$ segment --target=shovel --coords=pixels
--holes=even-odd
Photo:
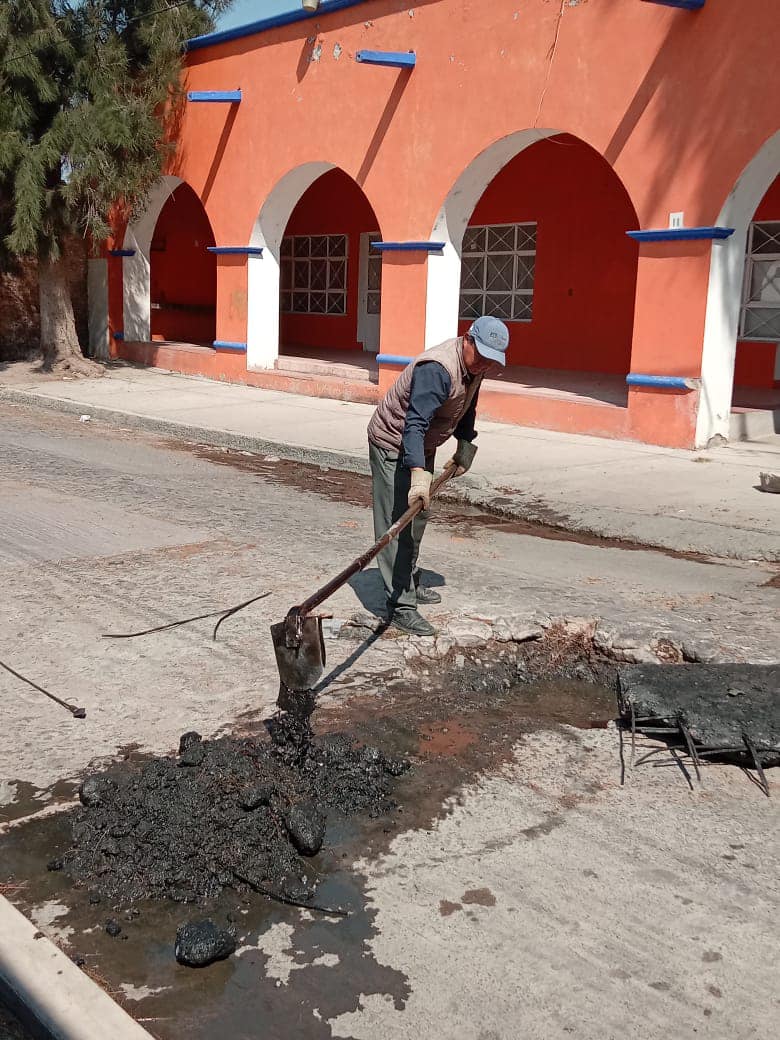
[[[416,500],[380,538],[375,544],[301,604],[290,609],[284,620],[271,626],[271,632],[281,684],[278,703],[283,710],[299,710],[306,703],[312,709],[313,699],[306,697],[324,673],[326,657],[322,627],[322,617],[311,613],[356,574],[363,570],[377,555],[407,527],[422,509],[422,500]],[[457,467],[451,460],[431,485],[431,499],[435,496],[444,484],[456,473]]]

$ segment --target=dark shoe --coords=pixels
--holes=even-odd
[[[441,595],[433,589],[428,587],[418,586],[416,589],[417,603],[423,605],[430,605],[439,604],[443,601]]]
[[[436,629],[414,609],[405,607],[396,609],[390,615],[389,622],[392,626],[412,635],[419,636],[432,636],[436,634]]]

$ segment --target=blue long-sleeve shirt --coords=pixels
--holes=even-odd
[[[448,400],[451,389],[451,377],[439,362],[431,361],[416,367],[413,374],[410,395],[402,441],[403,465],[409,468],[425,468],[424,439],[434,414]],[[475,424],[478,390],[468,408],[457,424],[452,436],[471,442],[476,438]]]

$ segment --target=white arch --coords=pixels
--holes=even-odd
[[[478,201],[491,181],[507,163],[532,144],[561,132],[553,129],[530,129],[516,132],[495,142],[473,159],[462,173],[446,197],[437,217],[430,237],[430,241],[445,242],[442,254],[429,254],[428,266],[425,343],[426,349],[457,335],[461,271],[461,254],[463,237],[470,218]]]
[[[151,340],[150,315],[150,247],[156,224],[162,209],[169,197],[183,181],[176,176],[164,175],[151,191],[147,208],[139,218],[128,225],[124,240],[124,248],[135,250],[134,255],[123,257],[123,327],[125,340],[147,342]]]
[[[291,170],[278,182],[265,201],[255,222],[249,245],[263,247],[263,256],[248,256],[247,368],[251,370],[272,369],[279,355],[280,337],[280,254],[282,238],[295,206],[306,191],[323,174],[336,167],[328,162],[310,162]]]
[[[746,245],[749,225],[762,198],[780,171],[780,130],[768,139],[740,176],[717,218],[716,225],[735,228],[734,234],[727,239],[713,241],[707,300],[702,357],[702,383],[695,442],[696,447],[705,447],[716,435],[728,439]]]

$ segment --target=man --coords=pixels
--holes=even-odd
[[[480,386],[484,375],[505,365],[510,332],[498,318],[482,316],[473,323],[467,334],[426,351],[403,371],[374,412],[368,427],[369,453],[371,467],[374,528],[377,539],[419,498],[425,506],[408,527],[378,556],[379,569],[385,586],[389,621],[400,630],[419,636],[434,635],[436,629],[418,612],[418,605],[442,602],[439,593],[420,585],[417,565],[420,543],[426,526],[436,450],[453,434],[459,443],[453,459],[459,476],[468,470],[474,457],[475,415]]]

